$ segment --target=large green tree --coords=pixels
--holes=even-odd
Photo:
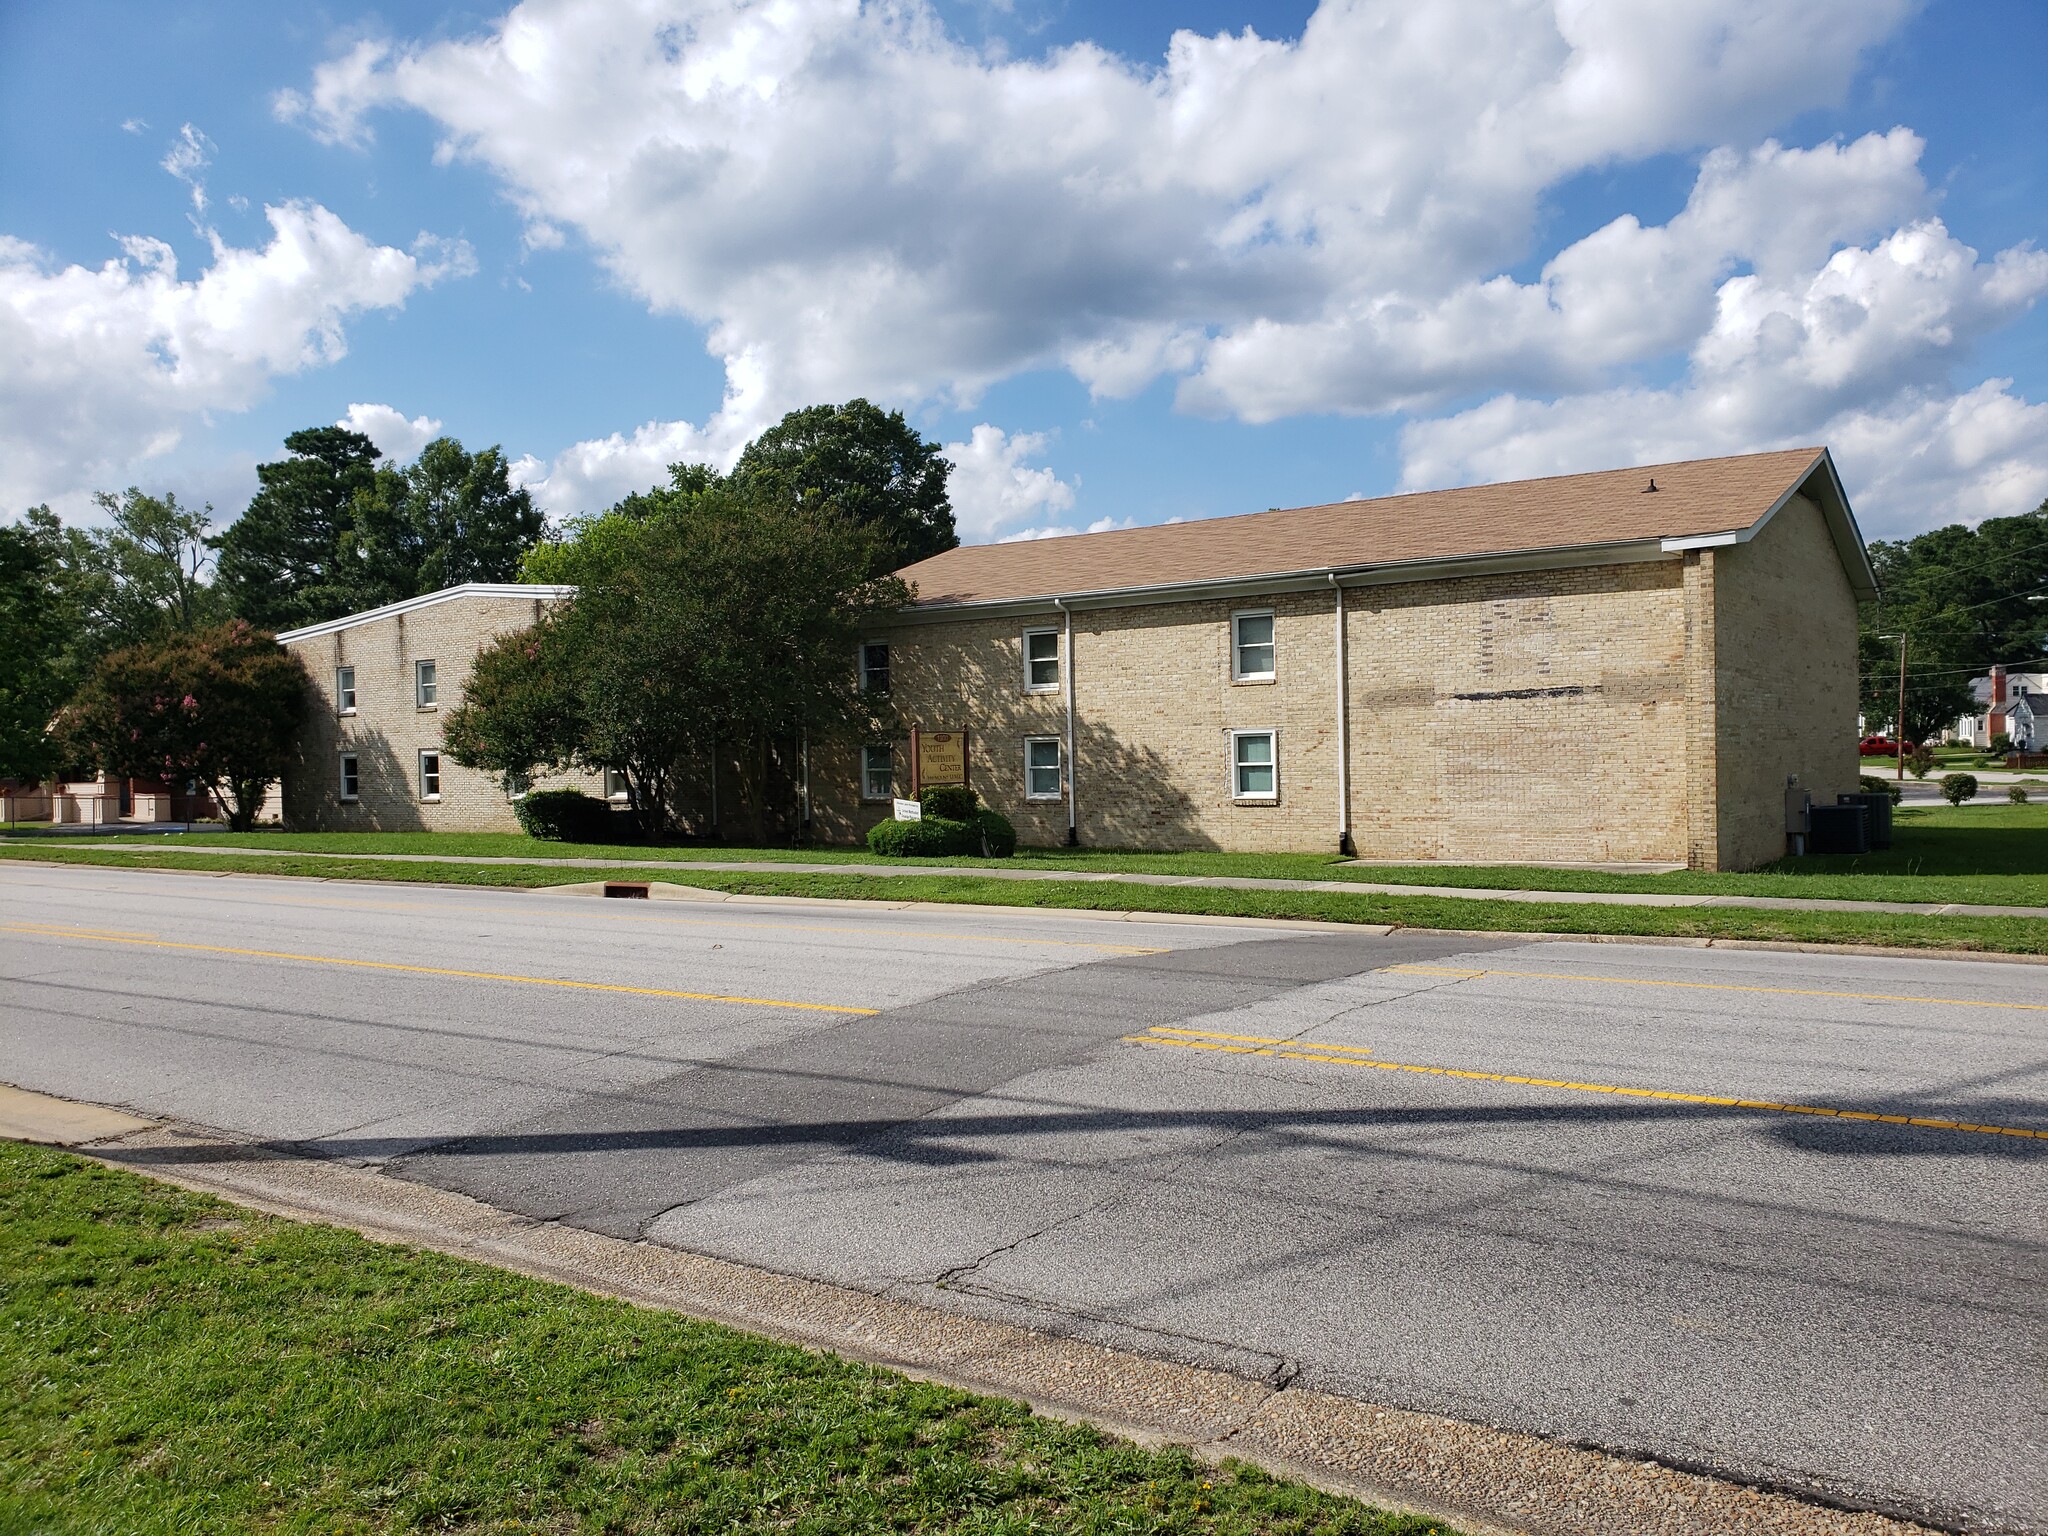
[[[256,467],[260,488],[240,518],[219,538],[218,583],[234,614],[262,628],[287,629],[348,613],[353,599],[343,539],[353,531],[356,499],[375,489],[379,451],[369,437],[338,425],[296,431],[285,439],[286,457]]]
[[[741,766],[735,787],[758,836],[770,821],[770,765],[804,742],[857,737],[877,728],[872,697],[860,694],[852,663],[856,643],[876,618],[907,603],[911,591],[897,578],[877,575],[879,535],[823,500],[792,501],[736,481],[705,485],[646,515],[593,519],[568,556],[579,590],[540,625],[488,649],[448,726],[445,740],[456,761],[513,776],[570,765],[621,772],[643,825],[655,837],[674,831],[677,773],[701,770],[714,753]]]
[[[527,488],[511,484],[508,461],[496,445],[472,454],[456,439],[443,437],[428,444],[414,463],[401,470],[380,468],[371,487],[355,496],[351,529],[344,539],[349,600],[355,608],[369,608],[466,582],[503,582],[517,579],[522,554],[542,537],[546,525]]]
[[[1868,548],[1884,596],[1863,610],[1860,639],[1860,705],[1869,719],[1890,721],[1897,712],[1899,635],[1906,636],[1906,701],[1904,731],[1914,741],[1937,735],[1974,706],[1968,682],[1996,664],[2033,671],[2048,663],[2048,604],[2033,599],[2048,596],[2048,501],[2029,513],[1985,520],[1973,528],[1952,524],[1903,541],[1873,541]]]
[[[58,545],[33,523],[0,526],[0,778],[38,782],[56,768],[59,754],[49,725],[69,690],[63,663],[70,640],[70,607],[64,593]]]
[[[237,620],[199,631],[178,633],[117,650],[104,657],[60,719],[59,736],[66,756],[119,776],[198,781],[228,812],[232,829],[249,830],[269,786],[280,778],[291,754],[309,681],[302,662],[268,635]]]
[[[900,411],[887,413],[863,398],[840,405],[819,405],[792,411],[743,450],[732,476],[783,505],[834,504],[843,515],[873,530],[878,537],[873,575],[885,573],[959,545],[947,485],[952,464],[908,424]]]

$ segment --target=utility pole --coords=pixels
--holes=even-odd
[[[1898,703],[1895,723],[1896,737],[1896,780],[1902,785],[1904,776],[1905,740],[1905,706],[1906,688],[1907,634],[1902,631],[1899,637],[1900,649]]]

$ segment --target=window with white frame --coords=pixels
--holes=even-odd
[[[862,693],[888,694],[890,690],[890,648],[887,643],[871,642],[860,646],[860,684]]]
[[[1269,681],[1275,678],[1275,649],[1274,616],[1270,611],[1237,613],[1232,618],[1233,681]]]
[[[621,769],[607,768],[604,772],[604,788],[607,800],[622,801],[629,799],[629,792],[625,773]]]
[[[338,787],[340,801],[351,802],[358,800],[360,787],[359,758],[356,753],[341,753],[339,757],[339,768]]]
[[[886,744],[864,746],[862,764],[862,798],[867,801],[891,801],[894,796],[893,746]]]
[[[355,714],[357,708],[355,670],[352,666],[337,667],[335,678],[335,693],[338,715],[350,715]]]
[[[419,708],[437,708],[438,694],[437,663],[433,660],[423,660],[415,662],[416,687],[416,702]]]
[[[1268,801],[1277,799],[1277,733],[1271,730],[1243,730],[1231,732],[1232,780],[1233,797],[1240,800]]]
[[[1062,796],[1062,745],[1058,737],[1027,738],[1025,747],[1026,799],[1031,800],[1059,800]]]
[[[1025,630],[1023,637],[1026,692],[1047,693],[1056,692],[1060,685],[1060,633],[1056,628]]]
[[[438,801],[441,796],[441,755],[438,750],[422,750],[419,754],[419,793],[422,801]]]

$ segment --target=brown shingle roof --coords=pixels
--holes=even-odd
[[[963,546],[909,566],[899,573],[917,586],[917,607],[1104,592],[1284,574],[1706,535],[1748,529],[1806,478],[1823,455],[1820,448],[1798,449],[1486,485],[1008,544]]]

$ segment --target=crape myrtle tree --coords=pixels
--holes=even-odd
[[[742,482],[707,480],[661,505],[622,509],[587,522],[558,548],[559,573],[574,576],[577,594],[533,628],[500,640],[480,657],[464,700],[448,721],[445,741],[454,760],[516,779],[546,767],[619,771],[644,831],[656,838],[675,834],[678,772],[699,771],[714,753],[740,765],[738,790],[757,837],[770,823],[771,764],[786,763],[803,742],[858,738],[881,727],[853,674],[853,648],[874,619],[907,603],[911,589],[894,577],[876,575],[881,536],[823,499],[788,500]]]
[[[269,786],[279,779],[290,757],[309,682],[302,662],[268,635],[238,620],[123,648],[106,655],[59,719],[60,747],[68,757],[119,776],[162,779],[173,784],[194,780],[227,810],[233,830],[249,830]]]
[[[1972,528],[1953,524],[1899,542],[1873,541],[1868,548],[1883,594],[1879,602],[1864,605],[1859,632],[1859,705],[1868,719],[1891,720],[1898,712],[1898,640],[1898,633],[1908,637],[1904,734],[1916,742],[1937,736],[1975,706],[1968,682],[1997,662],[2021,670],[2039,670],[2048,656],[2048,604],[2031,600],[2048,595],[2048,501],[2029,513],[1985,520]]]

